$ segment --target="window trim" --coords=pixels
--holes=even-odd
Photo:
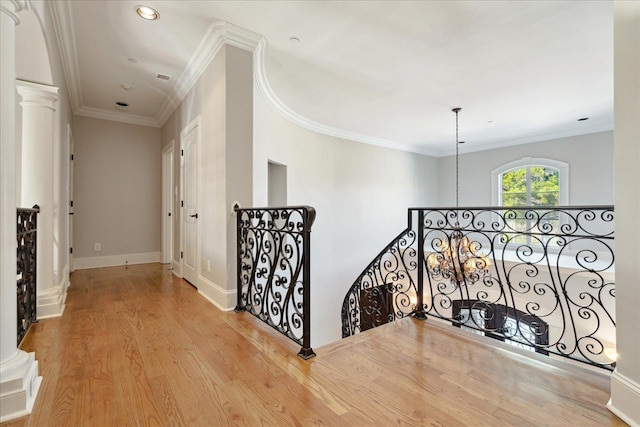
[[[502,165],[492,171],[491,176],[492,187],[491,194],[492,205],[498,207],[502,207],[502,192],[500,188],[501,175],[507,172],[525,167],[549,167],[559,170],[559,195],[558,206],[569,206],[569,164],[558,160],[543,158],[525,157],[518,160],[512,161]]]

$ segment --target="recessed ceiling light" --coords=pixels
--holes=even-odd
[[[586,121],[590,119],[588,117],[584,117],[577,120],[578,121]]]
[[[128,61],[132,63],[137,63],[138,61],[138,60],[132,57],[127,58]]]
[[[159,14],[157,11],[150,7],[146,6],[137,6],[136,9],[137,14],[141,17],[146,20],[155,20],[159,19]]]
[[[297,37],[291,37],[290,36],[289,41],[292,43],[296,44],[300,42],[300,39]]]
[[[129,106],[129,104],[125,102],[119,101],[114,103],[116,104],[114,107],[114,109],[121,111],[127,111]]]
[[[460,141],[457,143],[462,144],[466,143],[464,142],[466,141]]]
[[[171,77],[166,75],[161,74],[157,74],[157,78],[163,80],[167,81],[171,79]]]
[[[121,88],[126,91],[129,91],[133,89],[134,88],[130,85],[125,84],[121,84]]]

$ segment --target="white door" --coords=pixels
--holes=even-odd
[[[173,163],[174,141],[173,141],[163,150],[162,165],[162,225],[162,264],[171,263],[173,256],[173,213],[174,211],[172,202],[173,174]]]
[[[74,272],[73,253],[73,242],[74,208],[74,188],[73,184],[74,176],[74,141],[71,128],[68,124],[67,128],[68,134],[69,156],[69,174],[68,178],[69,204],[68,233],[69,257],[69,272]]]
[[[182,131],[181,136],[181,155],[182,189],[181,205],[182,239],[181,268],[183,278],[197,287],[197,280],[199,275],[198,234],[198,164],[199,118]]]

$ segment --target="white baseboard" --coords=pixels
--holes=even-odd
[[[226,290],[203,276],[199,276],[198,283],[198,292],[222,311],[230,311],[234,309],[236,304],[236,290]]]
[[[38,363],[35,359],[35,353],[27,353],[21,350],[17,350],[15,355],[5,362],[0,365],[0,422],[4,422],[30,414],[42,381],[42,377],[38,375]]]
[[[37,291],[36,314],[38,320],[49,318],[59,317],[63,315],[69,283],[69,271],[68,266],[64,266],[61,282],[57,285],[43,290],[39,289]]]
[[[160,263],[160,252],[151,252],[149,253],[145,253],[127,254],[107,256],[97,257],[74,258],[74,267],[76,270],[85,269],[108,267],[129,265],[151,263]]]
[[[181,264],[179,261],[173,260],[172,263],[172,270],[173,274],[177,276],[178,278],[182,278],[181,271]]]
[[[640,427],[640,384],[621,374],[616,369],[611,376],[611,397],[606,407],[631,427]]]

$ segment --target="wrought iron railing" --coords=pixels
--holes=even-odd
[[[36,322],[36,284],[37,262],[37,215],[40,210],[37,205],[30,209],[26,208],[17,208],[17,344],[19,345],[26,334],[31,324]]]
[[[293,207],[236,209],[237,221],[237,302],[236,311],[247,311],[302,346],[298,355],[304,359],[315,356],[310,343],[310,234],[316,213],[314,208],[307,206],[291,206]]]
[[[561,356],[608,369],[615,365],[606,350],[615,348],[614,212],[611,206],[581,207],[536,207],[525,208],[450,208],[409,210],[409,226],[402,235],[384,249],[359,277],[346,295],[342,308],[343,337],[410,315],[421,318],[432,317],[444,322],[504,341],[517,347],[553,356]],[[456,233],[473,255],[465,263],[461,263],[452,249],[456,247]]]

